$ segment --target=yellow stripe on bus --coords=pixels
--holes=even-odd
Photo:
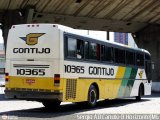
[[[122,80],[122,79],[124,76],[126,67],[118,67],[118,70],[115,78],[117,79],[112,81],[114,82],[112,82],[113,84],[113,90],[111,98],[117,98],[118,96],[119,88],[121,84]]]

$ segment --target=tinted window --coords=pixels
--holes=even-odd
[[[102,45],[101,48],[101,60],[104,61],[112,61],[112,57],[113,59],[112,54],[112,48],[107,46]]]
[[[150,55],[146,54],[145,55],[145,60],[151,60],[151,59]]]
[[[112,61],[113,59],[112,52],[112,48],[111,47],[107,47],[106,45],[105,49],[106,47],[105,53],[106,51],[106,61]]]
[[[75,39],[70,37],[68,37],[67,48],[67,57],[70,57],[80,59],[84,58],[84,41],[79,39]]]
[[[101,59],[102,61],[106,61],[105,48],[105,46],[103,45],[101,45]]]
[[[90,43],[89,50],[89,59],[98,60],[100,59],[100,45],[95,43]]]
[[[127,51],[126,52],[126,64],[133,65],[135,65],[135,53]]]
[[[72,38],[68,38],[68,44],[67,49],[68,47],[67,51],[68,49],[67,54],[68,52],[67,56],[70,57],[76,57],[77,41],[77,40]]]
[[[84,58],[84,41],[83,40],[79,40],[78,38],[77,43],[77,48],[76,55],[77,53],[77,58],[80,59]]]
[[[136,56],[136,65],[139,66],[144,66],[144,55],[141,53],[137,53]]]
[[[88,59],[89,59],[89,42],[85,42],[85,58]]]
[[[125,64],[125,51],[123,50],[121,50],[117,48],[115,48],[115,61],[116,63],[120,63]]]

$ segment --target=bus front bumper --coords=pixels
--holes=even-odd
[[[25,91],[11,90],[7,90],[6,88],[5,93],[5,97],[9,99],[19,99],[26,100],[37,101],[50,100],[54,100],[56,99],[62,101],[62,98],[63,94],[59,92],[55,91],[57,92],[48,92],[32,91]]]

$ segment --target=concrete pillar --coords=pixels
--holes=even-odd
[[[18,10],[11,10],[13,11],[8,11],[4,14],[3,18],[2,27],[2,32],[4,40],[4,45],[6,49],[7,38],[9,29],[10,29],[12,25],[16,24],[20,24],[24,23],[25,18],[22,16],[21,15]]]
[[[140,31],[136,33],[136,35],[135,40],[138,46],[138,47],[143,48],[149,51],[151,54],[152,61],[154,62],[154,66],[155,66],[153,70],[152,71],[152,79],[154,83],[153,84],[152,90],[157,89],[154,91],[159,90],[160,90],[159,87],[160,89],[160,25],[150,25],[146,27]],[[159,85],[157,87],[157,83],[158,81]],[[156,82],[156,87],[154,87],[154,85]]]
[[[31,23],[32,21],[32,20],[34,13],[34,9],[30,7],[28,7],[24,10],[14,10],[8,11],[4,14],[3,19],[2,26],[2,30],[4,41],[4,43],[5,49],[6,47],[8,32],[12,25],[20,24]]]

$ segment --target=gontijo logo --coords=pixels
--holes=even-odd
[[[30,33],[25,36],[27,37],[19,37],[23,40],[27,42],[25,43],[28,45],[34,45],[38,43],[38,38],[45,34],[46,33]]]
[[[141,71],[138,73],[140,78],[141,80],[143,76],[143,71]]]
[[[48,54],[52,51],[51,50],[49,47],[45,48],[41,47],[30,47],[26,46],[28,47],[23,47],[23,44],[22,47],[18,48],[20,47],[17,47],[13,48],[13,53],[16,54],[21,54],[25,53],[29,54],[27,53],[34,54],[32,53],[37,54]],[[25,36],[27,37],[18,37],[25,41],[27,45],[32,46],[37,44],[38,42],[39,37],[40,37],[45,34],[47,33],[30,33]]]

